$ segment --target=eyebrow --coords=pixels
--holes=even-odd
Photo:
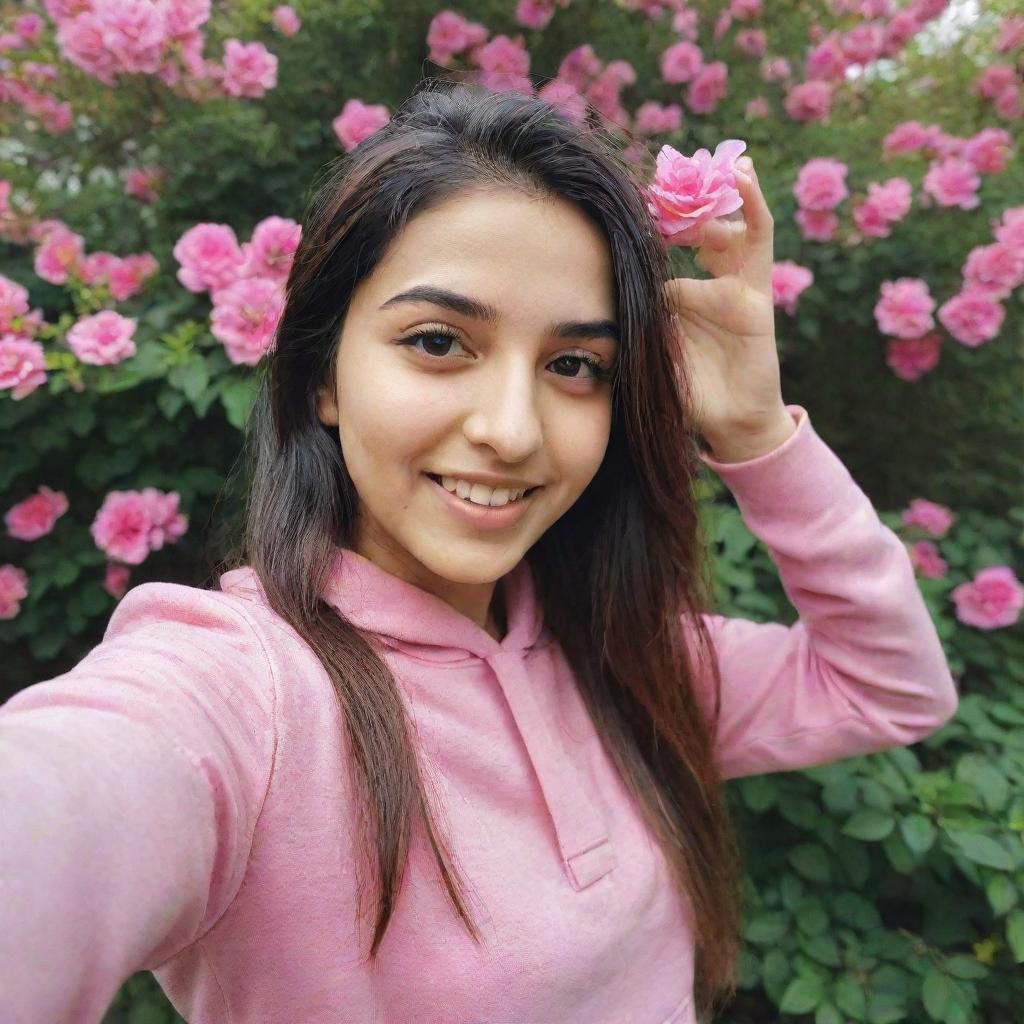
[[[427,302],[450,310],[464,316],[480,320],[495,327],[500,320],[500,312],[494,307],[484,302],[440,287],[429,285],[419,285],[394,295],[380,306],[381,311],[403,303]],[[591,339],[608,338],[616,342],[620,341],[618,325],[610,319],[599,319],[592,321],[568,321],[552,324],[548,330],[551,335],[561,338],[586,338]]]

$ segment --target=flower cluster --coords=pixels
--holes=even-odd
[[[178,540],[187,530],[188,518],[178,510],[180,496],[175,492],[164,493],[151,486],[141,490],[112,491],[107,494],[90,528],[95,544],[112,559],[131,565],[137,565],[144,561],[148,554]]]
[[[186,231],[175,244],[173,252],[180,265],[177,276],[183,286],[193,292],[209,291],[212,299],[211,332],[224,345],[229,359],[235,363],[255,365],[272,346],[276,330],[284,308],[284,289],[301,236],[301,226],[291,219],[271,216],[257,224],[249,241],[240,245],[233,229],[224,224],[201,223]]]

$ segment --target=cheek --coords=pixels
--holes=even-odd
[[[607,448],[610,432],[611,416],[610,403],[595,403],[583,411],[578,402],[565,416],[550,424],[547,432],[548,446],[552,460],[556,463],[563,478],[572,482],[578,493],[583,490],[599,469]]]
[[[415,458],[430,447],[433,440],[443,428],[446,407],[450,410],[450,403],[443,402],[411,374],[401,372],[401,368],[385,370],[382,362],[358,361],[353,359],[350,364],[339,366],[339,414],[341,443],[346,462],[354,474],[360,465],[372,465],[381,468]]]

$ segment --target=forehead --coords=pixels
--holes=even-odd
[[[482,298],[503,309],[528,306],[565,312],[568,303],[581,315],[614,315],[614,279],[610,251],[602,231],[574,204],[558,198],[530,196],[511,190],[494,190],[461,195],[414,216],[393,241],[371,277],[368,299],[385,298],[407,286],[429,278]]]

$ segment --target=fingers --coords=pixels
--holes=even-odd
[[[743,201],[742,209],[748,230],[748,237],[751,242],[758,242],[771,235],[773,228],[773,221],[764,196],[758,184],[756,172],[748,158],[742,158],[738,161],[735,175],[737,188]]]

